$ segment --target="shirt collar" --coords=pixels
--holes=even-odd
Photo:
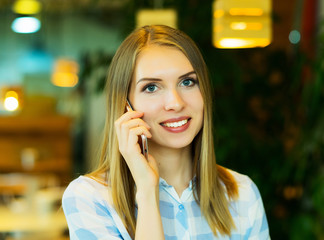
[[[159,180],[159,186],[162,187],[167,188],[171,188],[172,186],[167,183],[165,179],[164,181],[164,179],[160,177]],[[193,187],[196,183],[196,177],[195,175],[192,180],[190,180],[188,189],[189,188],[191,191],[193,188]]]

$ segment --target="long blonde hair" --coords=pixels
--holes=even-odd
[[[201,92],[204,102],[204,119],[203,126],[201,130],[194,140],[193,159],[193,176],[196,176],[196,182],[194,192],[195,199],[200,206],[201,211],[215,235],[218,233],[228,235],[235,226],[229,210],[229,204],[225,194],[230,198],[235,198],[238,192],[236,182],[230,173],[224,168],[216,164],[213,136],[212,107],[212,97],[210,83],[207,68],[202,56],[196,44],[182,31],[161,25],[153,25],[151,26],[145,26],[135,30],[122,42],[111,62],[108,73],[106,86],[108,111],[106,116],[105,133],[99,165],[98,167],[91,175],[95,176],[104,173],[108,173],[108,180],[111,191],[114,206],[131,237],[134,237],[136,228],[135,209],[135,183],[125,161],[119,151],[118,143],[114,125],[114,123],[124,112],[130,84],[134,70],[136,60],[138,55],[144,47],[150,44],[173,47],[184,53],[189,60],[197,75]]]

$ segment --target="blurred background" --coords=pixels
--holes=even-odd
[[[213,86],[215,111],[215,128],[217,159],[219,164],[250,176],[260,189],[266,211],[272,239],[324,239],[324,107],[324,2],[320,0],[205,0],[21,0],[0,0],[0,239],[68,239],[66,223],[61,209],[60,200],[65,187],[74,178],[89,171],[95,165],[103,129],[106,107],[103,89],[108,66],[115,51],[126,35],[136,27],[148,23],[164,23],[181,29],[196,41],[204,56],[209,69]]]

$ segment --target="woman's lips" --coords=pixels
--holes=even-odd
[[[164,128],[164,129],[170,132],[177,133],[185,131],[188,127],[189,127],[191,118],[187,117],[179,117],[181,118],[171,119],[170,119],[159,124]]]

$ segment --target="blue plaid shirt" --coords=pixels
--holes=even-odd
[[[229,237],[218,234],[218,237],[214,236],[205,218],[201,215],[201,211],[194,198],[192,187],[192,181],[189,186],[179,197],[174,188],[167,184],[166,180],[160,179],[160,211],[166,240],[200,240],[219,239],[223,240],[227,239],[238,240],[253,239],[257,240],[270,239],[268,225],[261,197],[256,185],[247,176],[231,171],[238,184],[239,190],[239,195],[238,199],[230,203],[230,211],[236,226]],[[68,224],[71,240],[83,239],[86,240],[101,239],[118,240],[122,239],[127,240],[131,239],[124,226],[120,218],[112,206],[112,200],[108,193],[111,188],[85,176],[81,176],[71,182],[65,191],[62,201],[63,208]]]

